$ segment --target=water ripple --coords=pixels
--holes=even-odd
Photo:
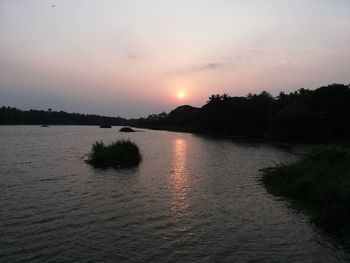
[[[273,162],[287,162],[296,158],[269,146],[238,145],[228,140],[218,140],[187,134],[151,131],[129,135],[140,145],[144,158],[139,168],[131,170],[94,170],[79,158],[89,151],[92,143],[97,140],[112,141],[122,136],[113,129],[107,131],[93,127],[55,126],[44,130],[39,127],[30,126],[18,127],[0,127],[0,144],[10,151],[6,156],[1,154],[0,163],[1,170],[0,181],[0,262],[211,262],[348,262],[349,256],[342,246],[325,236],[311,225],[307,217],[291,209],[285,201],[268,194],[259,183],[259,168],[269,165]]]

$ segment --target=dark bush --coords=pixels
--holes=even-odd
[[[123,132],[134,132],[136,131],[129,127],[124,127],[122,128],[118,131]]]
[[[85,161],[96,168],[106,168],[110,167],[115,168],[129,168],[134,167],[138,165],[142,159],[142,157],[138,147],[136,144],[128,140],[119,140],[109,145],[105,145],[102,141],[100,142],[95,142],[92,147],[92,150],[87,161]]]
[[[350,227],[350,154],[347,150],[334,146],[323,146],[316,149],[304,158],[293,164],[274,167],[263,169],[264,174],[262,180],[269,192],[279,196],[283,196],[289,198],[301,207],[306,209],[311,214],[312,220],[322,227],[331,230],[340,230]]]

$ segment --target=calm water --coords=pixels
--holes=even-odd
[[[159,131],[148,131],[122,135],[117,128],[101,129],[94,127],[59,126],[46,128],[31,126],[2,126],[0,133],[0,262],[87,262],[107,261],[115,262],[344,262],[350,259],[345,252],[311,225],[305,216],[288,207],[288,203],[269,194],[259,182],[259,168],[269,166],[274,162],[286,162],[294,160],[294,156],[267,145],[246,145],[188,134]],[[111,141],[128,137],[138,143],[143,154],[143,161],[137,169],[126,171],[96,170],[85,164],[82,158],[89,150],[95,140]]]

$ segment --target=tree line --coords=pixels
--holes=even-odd
[[[118,117],[108,117],[96,115],[90,115],[48,110],[33,110],[25,111],[15,108],[3,106],[0,110],[0,124],[38,124],[61,125],[99,125],[103,124],[114,125],[125,125],[155,129],[186,131],[197,133],[250,139],[303,142],[324,142],[342,138],[349,139],[350,133],[350,85],[338,84],[331,84],[314,90],[304,89],[299,89],[289,94],[282,92],[275,98],[265,91],[258,94],[250,94],[241,97],[224,94],[218,94],[210,96],[206,104],[199,108],[188,105],[183,105],[167,113],[152,114],[145,118],[133,119],[126,119]]]
[[[18,109],[14,107],[6,107],[4,106],[0,108],[0,125],[15,125],[19,124],[32,125],[99,125],[103,124],[116,125],[127,125],[127,120],[123,118],[117,117],[109,117],[91,114],[68,113],[63,111],[53,111],[49,108],[47,111],[41,110],[29,110],[27,111]]]
[[[323,142],[341,139],[348,139],[350,135],[350,85],[338,84],[333,84],[313,90],[300,89],[289,94],[282,92],[275,98],[265,91],[258,94],[249,94],[243,97],[233,97],[226,94],[219,94],[210,96],[206,104],[199,108],[192,107],[188,105],[181,106],[168,113],[154,114],[142,119],[138,119],[134,124],[142,127],[188,131],[204,134],[228,136],[239,138],[260,139],[295,142]]]

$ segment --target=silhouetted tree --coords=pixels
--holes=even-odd
[[[127,125],[127,120],[119,117],[109,117],[89,114],[67,113],[63,111],[58,111],[60,112],[50,110],[46,111],[40,110],[35,110],[23,111],[16,108],[2,106],[0,109],[0,124],[36,124],[34,125],[43,124],[49,124],[56,125],[54,124],[65,125],[98,125],[106,123],[113,125]]]
[[[264,91],[259,94],[249,94],[244,97],[232,97],[226,94],[216,94],[209,97],[207,103],[200,108],[196,108],[189,105],[183,105],[167,113],[152,114],[145,118],[127,120],[119,117],[109,117],[52,111],[40,111],[36,110],[22,111],[18,109],[4,106],[0,109],[0,124],[41,124],[49,122],[53,124],[98,125],[102,123],[107,123],[111,125],[125,125],[161,129],[172,129],[217,135],[254,138],[267,138],[282,141],[327,141],[339,138],[350,138],[350,86],[342,84],[333,84],[312,90],[302,88],[290,93],[281,92],[275,99],[268,92]]]
[[[268,138],[273,140],[294,141],[320,141],[331,140],[340,137],[349,137],[350,131],[350,90],[349,85],[333,84],[314,90],[302,88],[288,94],[283,91],[275,98],[265,91],[258,94],[249,93],[246,97],[232,97],[226,94],[214,94],[209,97],[207,103],[199,109],[187,105],[181,106],[172,111],[165,118],[148,118],[137,122],[149,127],[178,127],[200,133],[206,133],[216,135],[225,135],[238,137],[259,138]]]

